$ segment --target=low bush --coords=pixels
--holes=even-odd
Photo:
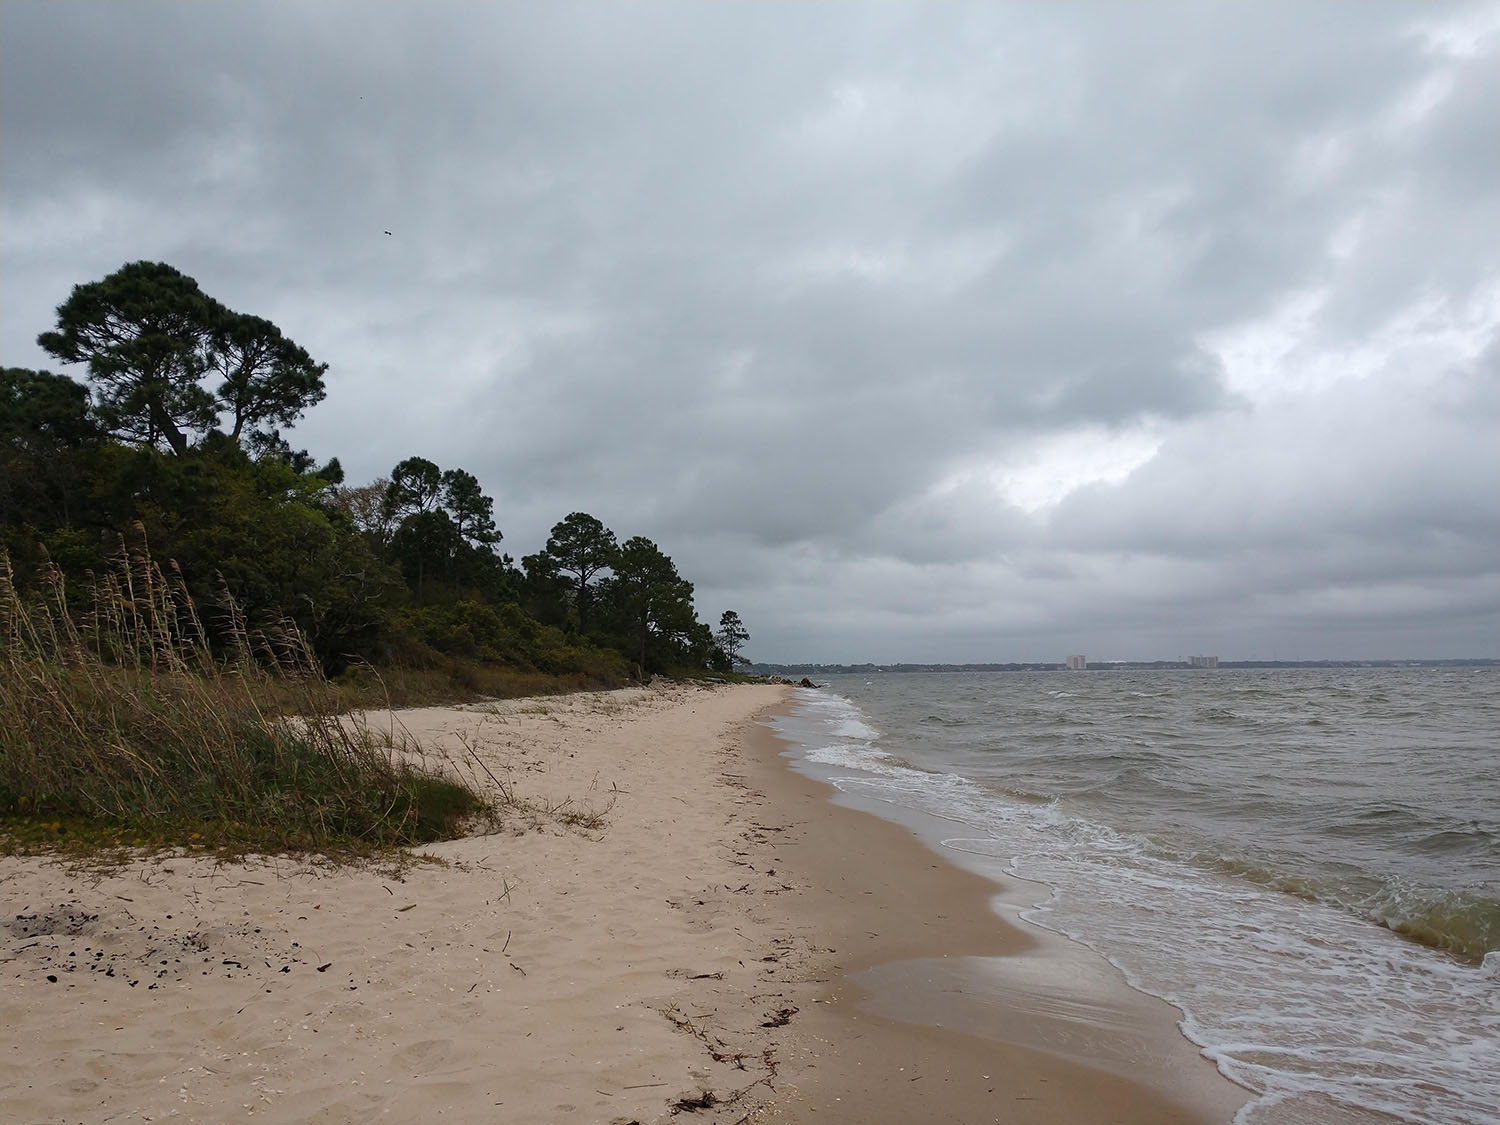
[[[80,833],[98,842],[233,844],[264,851],[404,846],[457,835],[464,819],[485,810],[482,800],[460,782],[411,766],[413,747],[383,748],[340,707],[340,696],[323,678],[301,634],[289,626],[277,632],[249,631],[228,599],[220,609],[234,652],[226,662],[211,653],[202,620],[179,575],[165,576],[143,547],[129,552],[122,546],[109,571],[95,580],[86,608],[71,608],[62,573],[44,565],[37,595],[27,598],[17,589],[8,558],[0,551],[0,836],[22,841]]]

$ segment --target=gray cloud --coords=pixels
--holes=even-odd
[[[328,396],[295,437],[367,480],[414,452],[475,472],[493,495],[513,554],[537,549],[552,522],[575,508],[659,541],[697,582],[704,615],[739,609],[762,659],[1051,659],[1067,649],[1148,658],[1199,646],[1230,655],[1495,655],[1500,597],[1494,451],[1500,183],[1500,23],[1487,3],[870,4],[227,5],[8,2],[0,26],[0,340],[7,364],[46,364],[33,342],[69,289],[139,257],[171,261],[228,304],[268,316],[330,367]]]

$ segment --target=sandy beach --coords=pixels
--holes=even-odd
[[[417,738],[430,756],[519,802],[505,831],[427,847],[406,868],[338,868],[281,858],[222,864],[209,857],[162,857],[91,872],[36,858],[0,858],[0,1121],[164,1120],[586,1122],[716,1121],[1226,1122],[1244,1099],[1175,1031],[1173,1009],[1127,990],[1076,949],[1004,922],[1006,900],[988,878],[950,865],[918,839],[918,829],[831,804],[829,788],[788,768],[779,742],[752,718],[785,703],[787,688],[755,685],[716,689],[676,686],[371,716]],[[1000,982],[980,1002],[966,984],[1000,963],[1050,967],[1038,980],[1068,980],[1091,1001],[1049,1005],[1050,985]]]

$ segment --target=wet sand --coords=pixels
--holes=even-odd
[[[957,867],[925,842],[939,836],[942,824],[910,814],[899,824],[852,806],[831,804],[832,787],[793,771],[781,754],[786,745],[764,728],[754,739],[754,781],[783,820],[773,846],[782,874],[798,887],[795,910],[817,920],[811,939],[828,952],[824,993],[802,1014],[794,1041],[783,1048],[782,1081],[797,1088],[777,1110],[784,1119],[847,1122],[1228,1122],[1249,1094],[1223,1078],[1176,1029],[1177,1010],[1127,987],[1115,968],[1076,944],[1013,920],[1016,901],[990,878]]]

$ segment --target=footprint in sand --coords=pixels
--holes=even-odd
[[[415,1072],[431,1073],[436,1065],[446,1060],[451,1052],[452,1040],[446,1039],[431,1039],[411,1044],[399,1051],[393,1056],[392,1063],[397,1067]]]

